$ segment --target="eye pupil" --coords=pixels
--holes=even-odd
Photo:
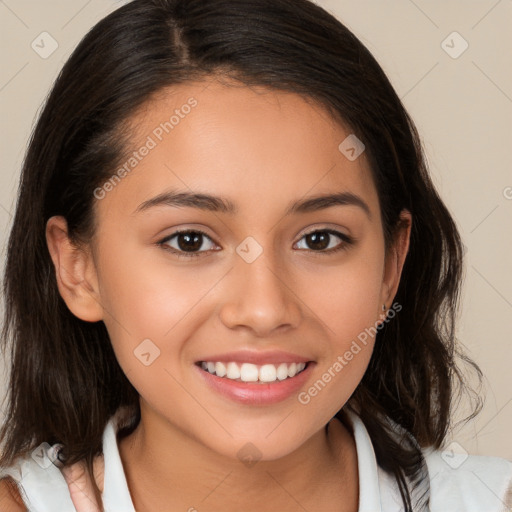
[[[309,246],[313,245],[312,249],[317,250],[321,250],[326,248],[329,244],[329,240],[330,234],[324,231],[318,231],[307,235],[308,239],[308,244]],[[319,243],[319,247],[318,245],[314,246]]]
[[[186,233],[179,233],[177,237],[177,241],[180,249],[185,251],[190,250],[196,250],[201,248],[202,244],[202,234],[191,232]]]

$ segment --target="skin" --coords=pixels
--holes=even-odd
[[[241,349],[283,349],[317,362],[303,391],[308,389],[347,350],[360,333],[382,321],[382,303],[390,307],[395,296],[409,245],[411,215],[402,211],[403,225],[386,255],[377,194],[364,153],[352,162],[337,149],[350,132],[318,105],[295,94],[238,86],[210,77],[207,82],[182,84],[160,94],[133,117],[134,138],[129,152],[140,148],[156,127],[193,96],[199,104],[123,179],[95,205],[99,228],[90,244],[81,250],[69,242],[65,219],[53,216],[47,223],[47,242],[56,270],[59,291],[71,311],[84,321],[104,321],[121,367],[140,395],[141,421],[135,432],[118,444],[132,498],[137,511],[162,510],[232,511],[237,510],[295,510],[356,511],[359,505],[356,447],[349,428],[332,416],[345,404],[364,375],[373,347],[374,338],[306,405],[299,403],[296,394],[277,404],[260,406],[238,404],[213,392],[197,376],[194,363],[208,355]],[[240,211],[235,215],[186,207],[157,206],[135,214],[138,205],[168,189],[222,195],[234,202]],[[335,206],[314,212],[283,215],[290,202],[336,191],[353,192],[367,203],[371,217],[356,205]],[[179,258],[157,243],[184,228],[203,230],[208,236],[200,239],[199,257]],[[356,239],[342,251],[327,253],[345,242],[333,234],[321,250],[306,234],[331,228]],[[147,367],[133,354],[137,346],[148,337],[160,349],[160,355]],[[249,264],[235,250],[250,235],[264,252]],[[245,467],[236,454],[248,441],[257,447],[262,457],[253,467]],[[178,236],[166,243],[179,251]]]

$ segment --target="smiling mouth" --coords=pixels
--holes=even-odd
[[[257,365],[250,363],[246,363],[210,361],[200,361],[195,364],[205,371],[218,377],[239,382],[263,384],[282,381],[291,379],[302,372],[310,363],[299,362]]]

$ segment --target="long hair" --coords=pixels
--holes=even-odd
[[[57,289],[55,271],[45,240],[45,225],[50,216],[61,215],[67,219],[70,239],[77,244],[86,243],[95,232],[94,189],[109,178],[123,159],[130,136],[127,126],[137,110],[164,88],[216,74],[232,78],[248,86],[259,85],[312,98],[364,142],[379,198],[386,248],[392,243],[402,208],[412,212],[413,221],[410,244],[396,298],[403,310],[379,331],[368,369],[346,406],[358,412],[370,433],[379,465],[397,479],[406,512],[428,507],[428,479],[421,447],[441,447],[450,422],[455,385],[465,390],[462,376],[455,363],[458,354],[455,325],[463,266],[462,244],[455,223],[431,182],[417,130],[381,67],[366,48],[341,22],[309,0],[133,0],[99,21],[82,40],[60,72],[33,131],[23,165],[16,210],[8,244],[4,286],[5,310],[2,344],[11,361],[7,419],[0,432],[0,441],[4,443],[0,464],[6,466],[44,441],[63,444],[67,465],[85,458],[91,478],[93,457],[102,452],[102,432],[111,415],[124,406],[134,411],[134,421],[123,433],[133,430],[140,418],[138,395],[118,364],[104,323],[82,322],[68,310]]]

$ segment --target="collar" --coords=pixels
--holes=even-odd
[[[364,424],[358,415],[351,411],[343,409],[343,417],[347,420],[346,422],[352,431],[356,446],[358,469],[359,491],[359,505],[358,512],[382,512],[380,489],[379,484],[381,473],[378,467],[374,450],[369,434]]]
[[[359,507],[358,512],[382,512],[381,499],[379,484],[381,473],[378,467],[375,454],[371,440],[367,430],[359,416],[351,411],[343,411],[348,424],[352,431],[356,446],[358,466],[359,492]],[[109,421],[105,429],[103,437],[103,448],[105,468],[103,500],[105,509],[111,512],[136,512],[132,502],[118,448],[117,437],[120,419],[119,415],[114,415]]]

